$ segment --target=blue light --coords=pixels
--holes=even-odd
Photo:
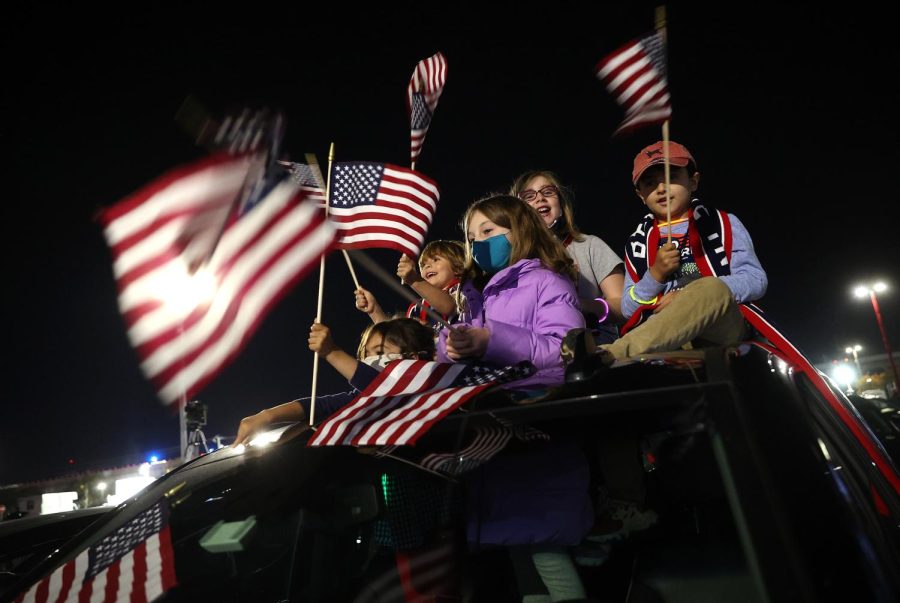
[[[150,463],[154,463],[158,462],[159,459],[157,455],[154,454],[149,457],[149,461]]]

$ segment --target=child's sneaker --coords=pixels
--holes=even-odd
[[[608,544],[599,544],[586,540],[574,548],[573,555],[576,564],[582,567],[597,567],[603,564],[609,559],[612,545]]]
[[[656,512],[648,508],[642,511],[633,503],[625,501],[610,499],[605,513],[596,522],[587,539],[596,543],[606,543],[615,542],[623,539],[632,533],[650,528],[658,522],[658,516]]]

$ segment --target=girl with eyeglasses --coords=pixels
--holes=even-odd
[[[570,191],[560,183],[559,179],[553,172],[542,170],[524,172],[513,183],[510,193],[531,206],[563,245],[574,261],[578,272],[576,285],[581,309],[585,315],[588,324],[598,336],[594,339],[605,344],[612,341],[618,336],[615,324],[624,322],[620,308],[624,282],[624,265],[622,259],[600,238],[580,232],[574,222],[574,212]]]

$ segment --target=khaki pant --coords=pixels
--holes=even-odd
[[[611,344],[600,346],[610,352],[617,359],[632,357],[645,353],[673,351],[693,342],[694,346],[725,345],[738,342],[746,336],[745,322],[729,288],[719,278],[705,277],[692,282],[679,292],[665,308]]]

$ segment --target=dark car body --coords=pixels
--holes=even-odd
[[[506,549],[466,550],[462,535],[468,478],[426,471],[417,463],[429,451],[454,451],[476,428],[503,422],[534,427],[554,437],[577,440],[591,459],[594,442],[615,434],[634,433],[640,442],[649,501],[660,514],[658,526],[617,546],[604,566],[579,570],[590,598],[603,601],[898,601],[900,592],[900,480],[893,460],[846,396],[756,345],[657,355],[589,373],[541,398],[513,402],[501,392],[484,395],[439,423],[413,447],[391,451],[342,447],[307,448],[310,431],[301,425],[290,428],[270,447],[220,451],[195,460],[166,475],[10,584],[2,595],[12,599],[155,502],[168,501],[177,584],[162,600],[287,601],[521,601],[520,585]],[[254,527],[235,550],[215,552],[201,544],[220,521]],[[515,445],[500,454],[517,454]]]
[[[92,508],[0,521],[0,592],[9,583],[15,581],[16,577],[27,573],[54,551],[92,524],[112,509],[101,507]]]

